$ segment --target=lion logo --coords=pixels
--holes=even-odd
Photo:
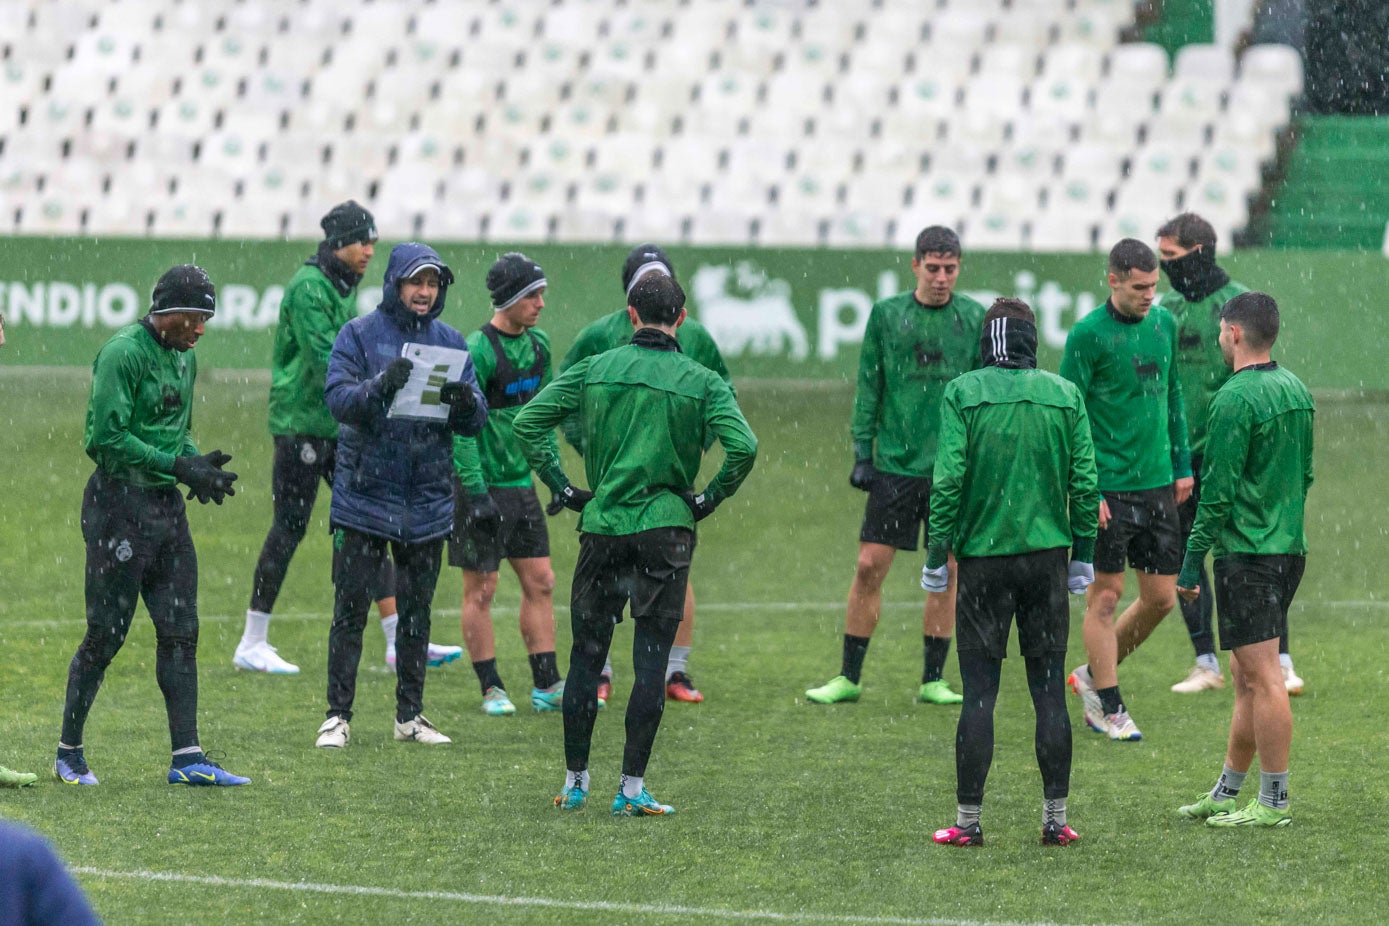
[[[746,353],[756,356],[776,356],[788,351],[792,360],[804,360],[809,354],[807,335],[797,316],[791,300],[791,286],[786,280],[772,279],[756,263],[741,261],[734,265],[703,265],[692,276],[693,301],[698,305],[698,317],[708,330],[722,352],[731,357]]]

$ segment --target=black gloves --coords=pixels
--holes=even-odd
[[[451,406],[454,413],[470,413],[476,406],[476,397],[472,389],[467,383],[460,381],[458,382],[448,382],[440,387],[440,402]]]
[[[465,508],[463,516],[465,528],[470,531],[487,534],[494,534],[500,525],[500,512],[490,494],[485,491],[481,493],[471,493],[466,495],[464,500]]]
[[[571,484],[567,484],[563,490],[555,495],[555,500],[560,502],[562,507],[580,513],[586,505],[595,497],[593,492],[575,487]],[[554,505],[553,500],[550,507]]]
[[[706,492],[697,495],[692,491],[686,491],[680,495],[691,511],[697,523],[712,514],[717,506],[717,502],[711,499]]]
[[[560,493],[556,492],[552,492],[552,498],[545,508],[546,515],[553,517],[561,513],[565,508],[564,496]]]
[[[234,496],[233,484],[238,478],[236,473],[221,468],[233,458],[218,449],[204,455],[177,457],[174,462],[172,472],[176,479],[189,487],[187,499],[191,500],[195,498],[202,504],[213,501],[220,506],[226,496]]]
[[[381,384],[383,398],[388,402],[394,399],[395,394],[408,382],[413,366],[413,362],[405,358],[397,358],[391,362],[379,376]]]
[[[868,492],[878,473],[870,458],[856,461],[849,477],[850,486]]]

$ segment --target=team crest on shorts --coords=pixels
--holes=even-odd
[[[305,442],[301,447],[300,456],[301,462],[306,465],[312,465],[317,462],[318,458],[316,451],[311,443]]]
[[[133,549],[129,540],[121,540],[115,548],[115,556],[118,561],[123,563],[129,561],[133,556]]]

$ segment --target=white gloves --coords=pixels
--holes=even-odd
[[[1094,581],[1094,572],[1092,564],[1073,560],[1069,562],[1067,583],[1068,591],[1072,594],[1084,594],[1086,590]]]
[[[935,568],[923,567],[921,582],[921,586],[925,591],[938,593],[946,591],[948,580],[948,565],[942,565]]]

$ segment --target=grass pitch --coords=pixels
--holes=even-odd
[[[425,710],[455,745],[434,749],[392,742],[393,677],[382,668],[383,638],[370,624],[350,748],[328,753],[311,746],[323,713],[331,591],[325,493],[280,599],[270,638],[303,672],[297,677],[252,676],[231,668],[254,562],[271,514],[264,380],[206,376],[199,388],[194,434],[201,448],[231,451],[242,482],[228,504],[189,510],[201,562],[201,736],[251,787],[197,791],[165,785],[168,733],[153,670],[153,631],[142,611],[99,696],[86,731],[87,756],[102,785],[0,791],[0,812],[46,833],[73,867],[99,913],[110,923],[521,923],[566,922],[1016,923],[1363,922],[1377,919],[1389,889],[1382,862],[1389,846],[1384,760],[1389,601],[1383,479],[1370,465],[1389,443],[1389,402],[1323,400],[1318,415],[1317,481],[1310,500],[1310,565],[1292,617],[1292,648],[1308,692],[1294,701],[1291,830],[1216,832],[1178,820],[1173,810],[1210,786],[1221,765],[1231,693],[1170,694],[1192,660],[1183,625],[1175,613],[1124,667],[1124,690],[1146,739],[1118,745],[1086,731],[1071,697],[1076,750],[1069,816],[1083,841],[1062,850],[1039,847],[1040,786],[1032,753],[1031,711],[1019,660],[1006,664],[984,820],[988,846],[974,851],[933,846],[930,831],[953,821],[955,710],[911,703],[921,668],[919,554],[898,557],[857,705],[809,706],[802,692],[838,672],[845,595],[854,564],[863,496],[847,487],[849,388],[746,384],[743,399],[762,451],[745,489],[702,526],[694,573],[700,613],[691,670],[708,700],[668,706],[647,781],[678,813],[667,820],[612,819],[606,810],[619,776],[630,629],[618,628],[618,691],[597,724],[590,809],[562,817],[549,803],[563,776],[560,717],[526,710],[527,667],[516,624],[517,585],[504,570],[496,611],[500,669],[521,709],[515,718],[484,718],[476,679],[465,662],[429,671]],[[0,371],[0,763],[38,773],[52,763],[68,662],[83,632],[80,492],[92,467],[80,448],[87,379],[78,372]],[[445,568],[436,600],[434,640],[458,643],[459,572]],[[571,514],[551,520],[558,603],[565,604],[576,548]],[[1072,663],[1082,662],[1079,600],[1073,600]],[[558,608],[562,668],[567,665],[567,608]]]

